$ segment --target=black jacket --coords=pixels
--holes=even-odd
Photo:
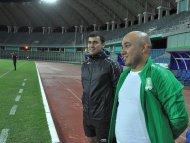
[[[83,97],[82,96],[83,110],[83,116],[91,119],[106,121],[110,121],[112,109],[114,98],[116,85],[119,77],[122,70],[118,64],[109,59],[107,55],[103,52],[102,52],[93,57],[89,55],[86,61],[83,63],[81,71],[82,75]]]

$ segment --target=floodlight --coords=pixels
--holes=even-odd
[[[41,2],[52,3],[56,2],[58,0],[41,0]]]
[[[29,48],[26,44],[25,49],[26,50],[30,49]]]

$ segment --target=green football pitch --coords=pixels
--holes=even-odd
[[[17,61],[17,70],[15,71],[11,60],[0,60],[0,142],[7,143],[50,143],[51,139],[47,123],[41,94],[40,89],[35,63],[32,61]]]

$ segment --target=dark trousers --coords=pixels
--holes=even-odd
[[[14,68],[16,71],[16,61],[13,61]]]

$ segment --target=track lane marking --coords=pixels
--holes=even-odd
[[[9,129],[4,129],[1,131],[0,138],[0,143],[6,143],[6,142],[8,135]]]
[[[13,106],[10,111],[9,115],[15,115],[16,111],[18,106],[17,105],[13,105]]]
[[[83,101],[71,90],[73,89],[67,88],[68,91],[77,99],[81,102]]]

